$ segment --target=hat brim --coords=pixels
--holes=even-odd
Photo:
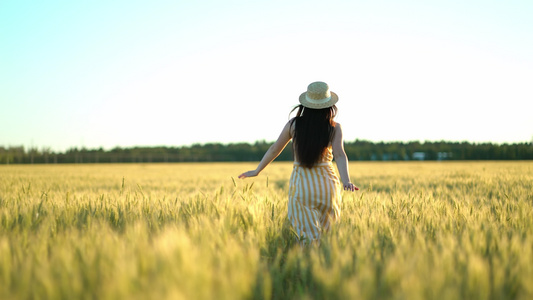
[[[305,92],[301,94],[299,98],[299,102],[305,107],[313,109],[319,109],[328,108],[334,105],[338,102],[338,97],[334,92],[330,92],[332,98],[328,101],[323,103],[313,103],[307,100],[306,96],[307,92]]]

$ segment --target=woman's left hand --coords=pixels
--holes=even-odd
[[[344,190],[351,191],[353,192],[360,189],[354,185],[354,184],[350,182],[351,183],[344,184]]]

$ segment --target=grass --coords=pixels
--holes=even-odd
[[[361,188],[360,192],[344,194],[342,220],[324,238],[320,246],[301,249],[287,221],[287,194],[291,163],[274,163],[255,179],[237,180],[238,174],[256,165],[247,163],[207,164],[42,165],[0,166],[0,299],[361,299],[533,299],[533,162],[425,162],[367,163],[350,164],[353,181]]]

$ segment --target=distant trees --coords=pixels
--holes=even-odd
[[[246,143],[223,144],[219,143],[195,144],[190,146],[174,147],[139,147],[125,148],[117,147],[110,150],[99,149],[72,148],[64,152],[54,152],[47,148],[40,149],[34,148],[26,150],[23,146],[11,147],[0,147],[0,164],[85,163],[139,163],[162,162],[222,162],[245,161],[259,161],[272,144],[265,141],[258,141],[252,144]],[[357,140],[350,142],[345,142],[345,150],[350,160],[373,161],[393,161],[418,159],[431,160],[529,160],[533,159],[533,143],[502,144],[458,142],[422,142],[417,141],[405,142],[373,142],[362,140]],[[281,153],[277,160],[282,161],[292,161],[292,147],[290,143],[285,150]]]
[[[533,159],[533,143],[504,144],[480,143],[480,144],[465,142],[447,142],[443,141],[435,142],[431,142],[427,141],[423,143],[415,141],[405,143],[401,142],[378,143],[374,143],[367,141],[355,140],[357,141],[345,144],[345,149],[350,160],[412,160],[415,153],[424,153],[424,160],[526,160]]]

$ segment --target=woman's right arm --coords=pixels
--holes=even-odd
[[[349,174],[348,161],[347,156],[344,149],[343,140],[343,136],[341,127],[339,123],[336,123],[335,129],[332,143],[333,153],[341,179],[344,189],[352,191],[359,190],[359,188],[354,185],[350,180]]]
[[[290,120],[284,127],[278,138],[274,144],[267,150],[259,164],[255,170],[248,171],[239,175],[239,178],[243,179],[248,177],[252,177],[256,176],[280,154],[289,142],[291,139],[290,127],[292,126]]]

